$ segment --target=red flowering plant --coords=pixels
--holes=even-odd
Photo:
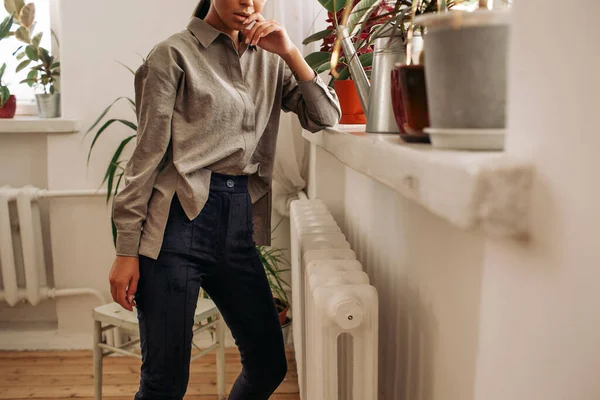
[[[352,0],[352,2],[343,0],[318,0],[327,9],[327,28],[308,37],[303,43],[305,45],[322,40],[320,51],[309,54],[306,58],[307,62],[319,73],[326,71],[331,69],[331,58],[337,37],[335,26],[343,19],[343,14],[347,12],[346,7],[350,6],[353,14],[361,16],[370,8],[364,5],[365,0]],[[373,57],[373,45],[375,26],[382,24],[394,15],[396,0],[380,0],[378,5],[370,10],[371,14],[357,28],[357,32],[351,39],[357,49],[357,54],[366,72],[370,75]],[[349,72],[345,56],[341,48],[336,69],[339,75],[336,79],[349,79]]]
[[[346,24],[356,49],[356,53],[369,78],[372,66],[374,42],[379,32],[391,25],[398,31],[398,36],[406,43],[407,31],[411,16],[411,11],[413,0],[318,0],[328,12],[328,17],[326,21],[329,25],[325,30],[315,33],[304,40],[303,44],[305,45],[322,40],[321,49],[306,56],[307,63],[319,73],[332,69],[332,64],[335,65],[332,75],[332,82],[336,79],[349,79],[349,68],[342,48],[340,48],[336,30],[337,25]],[[417,15],[425,13],[434,12],[438,9],[438,0],[414,0],[419,2],[416,11]],[[467,3],[474,0],[440,0],[443,7],[451,8],[458,3]],[[338,54],[337,61],[332,54]]]

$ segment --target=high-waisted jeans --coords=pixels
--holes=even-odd
[[[244,176],[231,176],[213,173],[208,200],[198,217],[190,221],[185,214],[176,194],[172,202],[160,254],[157,260],[142,256],[139,260],[140,278],[135,298],[138,312],[142,353],[141,384],[135,399],[182,399],[187,389],[192,341],[193,318],[200,288],[204,289],[215,303],[232,333],[240,352],[243,369],[229,395],[229,400],[267,400],[286,376],[287,366],[282,333],[272,295],[262,263],[252,237],[253,228],[250,196],[248,192],[248,179]]]

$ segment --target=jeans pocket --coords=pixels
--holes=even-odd
[[[190,252],[197,254],[215,256],[217,250],[220,225],[221,205],[219,194],[210,192],[207,200],[201,212],[192,222],[193,228]]]
[[[252,210],[252,202],[251,197],[249,193],[247,193],[247,220],[248,238],[249,242],[251,245],[255,245],[254,238],[253,239],[254,231],[253,213]]]
[[[172,200],[168,218],[164,233],[161,250],[183,253],[189,252],[190,245],[192,238],[192,221],[189,220],[182,207],[176,194],[175,194]]]

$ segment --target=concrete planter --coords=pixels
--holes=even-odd
[[[474,12],[464,12],[456,11],[439,14],[427,14],[416,18],[416,23],[427,28],[427,32],[424,38],[425,68],[431,127],[438,129],[504,129],[506,117],[507,67],[507,55],[509,28],[509,11],[499,11],[479,10]]]

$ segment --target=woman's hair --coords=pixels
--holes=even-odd
[[[204,19],[208,13],[208,12],[210,8],[210,0],[200,0],[200,1],[194,12],[194,17],[201,18],[199,19]]]

